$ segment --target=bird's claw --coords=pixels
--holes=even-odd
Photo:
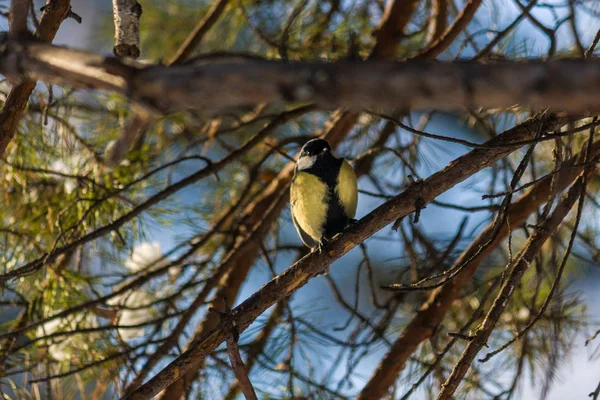
[[[318,243],[317,245],[316,252],[317,250],[319,254],[327,253],[326,250],[327,245],[329,241],[329,240],[323,237]]]

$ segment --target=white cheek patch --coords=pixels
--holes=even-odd
[[[308,156],[304,156],[299,159],[297,163],[297,169],[300,170],[308,169],[308,168],[312,167],[316,160],[316,158],[314,157]]]

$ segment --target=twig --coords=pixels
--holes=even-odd
[[[181,63],[187,60],[192,53],[198,46],[201,42],[204,36],[212,27],[216,23],[228,4],[229,0],[217,0],[213,5],[202,20],[198,22],[198,23],[194,29],[188,36],[177,52],[169,62],[168,65],[173,65]]]
[[[579,224],[581,220],[589,174],[595,162],[591,162],[591,158],[594,133],[594,128],[591,128],[588,140],[585,161],[586,165],[582,177],[581,191],[575,221],[570,238],[561,263],[549,293],[539,311],[536,315],[519,334],[495,350],[487,354],[484,358],[478,361],[486,362],[518,340],[524,337],[527,333],[539,320],[543,316],[559,286],[560,281],[575,241]],[[594,116],[594,121],[598,118]]]
[[[479,327],[474,339],[467,344],[458,362],[442,387],[441,391],[436,400],[447,400],[453,396],[458,386],[462,381],[477,354],[486,343],[500,317],[506,308],[517,284],[542,246],[570,211],[572,207],[580,197],[584,179],[580,178],[569,190],[552,214],[533,234],[529,239],[527,243],[516,258],[514,263],[506,266],[508,275],[502,286],[499,293],[484,320]]]
[[[209,311],[217,313],[221,318],[221,325],[226,333],[227,335],[227,351],[230,359],[231,365],[240,387],[246,399],[251,400],[258,400],[254,389],[250,380],[245,366],[241,357],[238,344],[239,336],[235,321],[228,318],[231,312],[231,311],[226,298],[223,298],[225,312],[221,312],[209,307]]]
[[[597,337],[600,335],[600,329],[598,329],[594,334],[585,341],[585,346],[586,346]]]
[[[584,58],[587,59],[591,57],[597,45],[600,40],[600,29],[599,29],[596,34],[592,42],[589,47],[584,53]]]
[[[393,383],[408,361],[410,356],[418,347],[422,343],[434,334],[442,322],[463,287],[467,285],[482,263],[509,233],[505,225],[497,234],[495,224],[491,222],[473,241],[455,262],[454,265],[460,265],[470,260],[461,274],[444,286],[432,293],[406,327],[398,336],[363,389],[364,399],[377,398],[382,397]],[[552,190],[552,183],[550,178],[546,178],[528,191],[512,204],[510,211],[510,218],[514,225],[520,225],[527,217],[541,206]],[[579,162],[579,157],[574,157],[564,162],[565,170],[564,174],[560,174],[555,186],[556,191],[561,191],[572,182],[584,168],[572,169],[566,168]],[[593,151],[594,157],[600,153],[600,143],[595,143]],[[481,247],[486,247],[485,251],[480,251]],[[493,243],[487,245],[492,237]]]

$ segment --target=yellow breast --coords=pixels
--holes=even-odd
[[[326,220],[328,207],[329,193],[326,184],[315,176],[304,172],[298,172],[292,181],[290,196],[291,210],[300,228],[316,241],[320,241],[322,234],[322,228]]]

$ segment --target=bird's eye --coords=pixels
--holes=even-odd
[[[327,148],[323,148],[321,152],[323,153],[327,151],[328,149]]]

